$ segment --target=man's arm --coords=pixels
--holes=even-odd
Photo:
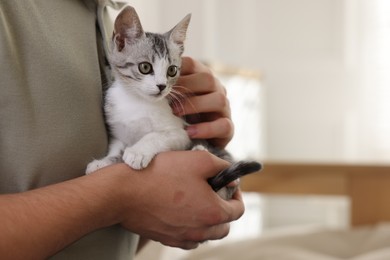
[[[0,255],[6,259],[44,259],[52,255],[83,236],[97,229],[112,225],[118,222],[118,213],[120,205],[111,202],[118,201],[120,194],[113,188],[120,184],[116,178],[107,174],[97,174],[79,178],[61,183],[22,193],[5,195],[0,195]],[[113,171],[123,171],[127,170],[116,166]]]
[[[118,164],[104,168],[93,174],[50,186],[18,194],[0,195],[0,255],[6,259],[45,259],[92,231],[118,223],[129,230],[149,239],[158,241],[166,245],[184,248],[194,248],[203,240],[219,239],[227,235],[229,228],[228,223],[243,215],[244,207],[239,194],[230,202],[221,199],[209,187],[206,180],[228,165],[227,163],[205,152],[186,151],[188,152],[169,152],[158,155],[147,169],[140,171],[134,171],[124,164]]]

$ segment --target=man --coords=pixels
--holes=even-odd
[[[107,137],[102,110],[102,84],[99,60],[102,49],[96,27],[96,4],[92,1],[36,0],[32,1],[18,0],[11,1],[0,0],[0,71],[1,75],[0,120],[0,255],[5,259],[131,259],[134,254],[140,237],[155,240],[167,245],[189,249],[197,247],[199,242],[225,237],[229,230],[229,223],[243,215],[244,208],[239,191],[230,202],[222,200],[211,190],[206,180],[228,166],[228,163],[205,152],[193,151],[169,152],[158,155],[147,169],[135,172],[124,164],[113,165],[88,176],[84,175],[86,165],[92,158],[102,156],[107,150]],[[191,138],[205,138],[222,147],[228,143],[233,133],[229,108],[224,89],[205,66],[190,58],[184,58],[181,77],[177,84],[190,90],[196,95],[184,103],[184,110],[175,109],[175,113],[182,116],[196,112],[205,116],[202,121],[187,129]]]

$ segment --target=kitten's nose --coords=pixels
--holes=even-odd
[[[164,90],[166,87],[166,85],[164,84],[160,84],[156,86],[159,88],[160,92]]]

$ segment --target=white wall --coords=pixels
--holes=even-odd
[[[334,0],[293,0],[266,0],[258,1],[243,1],[243,6],[236,11],[233,15],[226,12],[220,14],[227,22],[219,26],[233,29],[229,34],[224,34],[221,38],[221,44],[229,42],[233,34],[239,34],[234,44],[225,44],[218,56],[226,62],[262,70],[264,77],[264,83],[267,89],[266,102],[267,155],[272,160],[336,160],[342,157],[343,119],[343,85],[344,81],[342,25],[342,1]],[[237,24],[236,21],[246,21],[242,24]],[[222,50],[230,55],[223,55]],[[238,1],[227,1],[233,3]]]

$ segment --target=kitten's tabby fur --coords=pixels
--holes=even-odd
[[[191,15],[188,15],[171,30],[164,34],[159,34],[144,32],[137,14],[133,8],[128,6],[116,17],[111,52],[109,58],[115,81],[107,91],[105,99],[105,110],[107,123],[110,128],[111,136],[109,150],[107,156],[99,160],[92,161],[88,166],[86,172],[88,174],[111,164],[123,161],[131,167],[138,170],[145,168],[157,153],[173,150],[186,150],[195,147],[184,129],[185,125],[184,120],[173,115],[168,99],[179,101],[178,97],[179,93],[174,90],[173,86],[180,74],[181,56],[184,50],[184,42]],[[240,162],[234,164],[214,178],[208,181],[216,191],[222,188],[231,181],[243,175],[260,169],[260,164],[253,162]],[[234,190],[222,189],[219,194],[226,199],[230,198]],[[206,149],[202,145],[200,149]]]

